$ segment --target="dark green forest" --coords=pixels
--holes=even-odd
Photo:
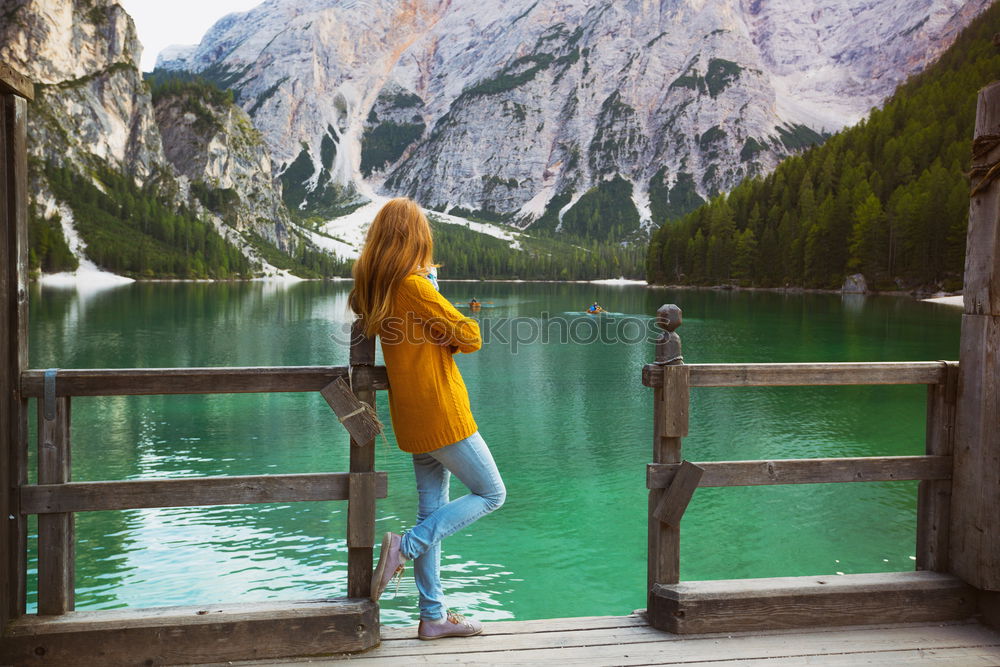
[[[633,278],[642,278],[645,249],[638,245],[625,246],[618,244],[565,236],[561,234],[556,237],[540,234],[525,234],[519,237],[520,249],[511,248],[507,241],[473,231],[460,225],[437,222],[431,213],[430,219],[434,237],[435,261],[442,265],[441,278],[507,278],[545,280],[587,280],[622,276]]]
[[[820,288],[838,288],[846,276],[860,271],[875,289],[928,288],[960,289],[963,269],[969,185],[963,170],[968,169],[978,90],[1000,76],[1000,54],[991,39],[1000,29],[1000,5],[994,5],[975,20],[937,62],[904,83],[880,110],[875,108],[864,121],[831,137],[822,145],[785,160],[768,176],[745,181],[727,195],[720,196],[676,222],[664,224],[652,237],[647,258],[647,278],[650,282],[676,284],[737,284],[747,286],[793,285]]]
[[[98,169],[91,176],[103,185],[99,189],[89,177],[81,175],[71,168],[47,162],[43,168],[53,194],[72,209],[77,230],[87,245],[86,255],[101,267],[120,274],[134,277],[229,278],[249,277],[255,268],[237,248],[222,238],[212,225],[185,209],[175,210],[160,191],[157,179],[152,178],[141,188],[130,177],[109,169]],[[54,225],[53,221],[38,221],[36,229]],[[36,256],[41,248],[35,247]]]

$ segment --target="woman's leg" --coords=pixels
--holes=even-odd
[[[415,454],[413,459],[418,495],[418,505],[417,520],[418,524],[449,501],[449,489],[450,473],[440,462],[427,454]],[[415,581],[419,596],[420,618],[436,619],[446,615],[440,578],[440,543],[434,545],[415,558],[413,564]],[[410,555],[404,545],[402,553]]]
[[[439,546],[441,540],[500,507],[505,500],[506,490],[487,445],[477,431],[468,438],[425,454],[461,480],[470,490],[469,494],[440,506],[418,522],[414,528],[403,536],[401,546],[402,553],[418,560],[425,554],[436,553],[435,560],[439,562]],[[420,617],[431,619],[444,617],[443,605],[437,614],[424,616],[424,610],[422,605]],[[439,576],[435,576],[436,584],[440,586]]]

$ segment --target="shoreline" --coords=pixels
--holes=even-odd
[[[711,286],[699,285],[649,284],[644,280],[619,277],[589,280],[450,278],[438,278],[441,283],[505,283],[580,284],[639,287],[683,291],[708,291],[759,292],[789,294],[824,294],[870,296],[889,296],[906,297],[925,302],[962,307],[962,294],[939,292],[935,293],[900,290],[857,292],[846,292],[842,290],[798,287],[753,287],[718,285]],[[154,283],[246,283],[259,282],[293,284],[301,282],[352,282],[354,278],[337,276],[324,278],[303,278],[284,275],[277,275],[249,278],[214,279],[200,278],[130,278],[96,271],[97,276],[83,276],[75,280],[72,274],[47,274],[37,275],[29,279],[29,284],[35,283],[41,286],[59,289],[78,288],[109,288],[131,284]],[[116,280],[107,280],[112,275]]]

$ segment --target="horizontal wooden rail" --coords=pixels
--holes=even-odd
[[[695,464],[704,471],[699,487],[723,487],[767,485],[889,481],[928,480],[951,479],[952,458],[948,456],[894,456],[888,457],[827,458],[746,461],[704,462]],[[647,464],[647,489],[668,488],[681,464],[654,464]]]
[[[235,393],[318,391],[340,376],[348,380],[348,366],[288,366],[284,367],[212,367],[166,368],[90,369],[59,369],[56,375],[55,396],[86,396]],[[21,374],[21,395],[27,397],[42,397],[44,369],[30,369]],[[385,367],[373,366],[362,369],[356,369],[356,373],[369,373],[373,389],[388,389],[388,382]]]
[[[376,498],[387,498],[387,474],[383,472],[367,473],[329,473],[161,479],[142,479],[123,481],[77,482],[59,484],[33,485],[20,487],[21,514],[37,514],[126,509],[308,501],[348,500],[350,479],[354,475],[374,476]]]
[[[813,363],[707,364],[689,364],[689,387],[752,386],[864,385],[929,384],[938,384],[944,381],[946,362],[940,361],[922,362],[869,362]],[[644,385],[657,388],[662,386],[662,366],[648,364],[643,367],[642,380]]]

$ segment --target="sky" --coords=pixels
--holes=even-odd
[[[141,66],[142,71],[151,71],[155,65],[156,57],[163,48],[172,44],[194,44],[200,42],[202,35],[219,19],[230,12],[245,11],[259,4],[264,0],[169,0],[117,0],[134,20],[143,51]]]

